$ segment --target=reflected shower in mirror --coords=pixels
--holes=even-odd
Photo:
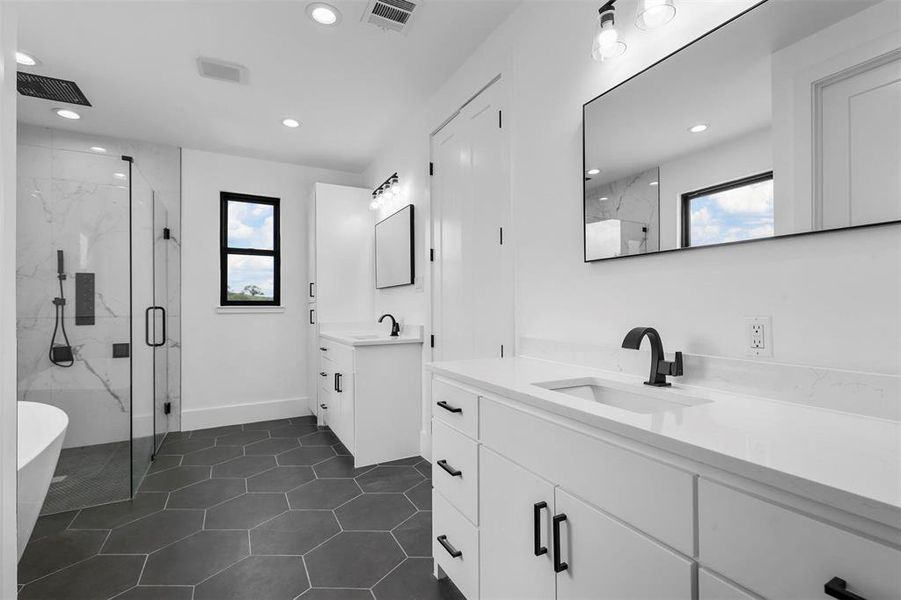
[[[901,213],[901,1],[833,0],[813,6],[808,0],[768,0],[584,106],[584,199],[585,261],[590,261],[899,221]]]

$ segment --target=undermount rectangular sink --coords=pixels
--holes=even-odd
[[[599,378],[588,377],[566,380],[537,383],[533,384],[544,389],[640,414],[651,414],[691,407],[711,402],[710,400],[692,397],[681,393],[675,393],[667,388],[649,389],[647,393],[628,391],[610,385]]]

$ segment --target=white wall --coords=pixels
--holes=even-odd
[[[505,118],[512,128],[511,154],[517,289],[517,335],[617,346],[627,330],[635,325],[652,325],[660,329],[669,348],[697,354],[744,358],[744,316],[772,315],[774,324],[774,360],[780,362],[897,374],[901,368],[901,237],[897,226],[843,232],[591,264],[582,262],[581,105],[755,2],[743,1],[680,4],[678,19],[659,32],[626,31],[627,53],[614,63],[599,64],[589,58],[596,6],[586,2],[526,2],[490,37],[419,115],[395,131],[365,176],[370,185],[394,171],[421,174],[428,164],[428,134],[459,105],[500,71],[512,82],[512,113]],[[377,295],[378,307],[407,306],[426,315],[423,295],[407,287],[392,297]],[[618,15],[634,14],[634,1],[617,3]],[[424,186],[415,190],[417,200],[428,201]]]
[[[182,154],[182,334],[183,338],[182,427],[187,430],[220,425],[287,417],[308,413],[306,394],[306,328],[307,274],[306,206],[315,182],[357,185],[361,183],[359,175],[185,149]],[[221,190],[281,198],[282,310],[258,308],[253,312],[236,309],[217,310],[219,303],[219,215]]]
[[[15,285],[16,269],[16,99],[15,76],[16,23],[14,9],[9,3],[0,3],[0,598],[14,598],[16,593],[17,538],[16,531],[17,417],[16,384],[16,309]]]

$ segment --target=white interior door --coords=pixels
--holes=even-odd
[[[461,110],[457,116],[433,137],[432,226],[434,248],[436,252],[433,274],[432,332],[435,336],[435,360],[494,357],[512,355],[514,337],[513,292],[513,260],[510,239],[510,179],[508,138],[502,122],[503,89],[500,81],[486,89]]]
[[[821,161],[820,201],[817,213],[818,226],[825,229],[901,219],[901,120],[901,53],[896,52],[891,60],[873,61],[865,67],[851,71],[848,76],[823,86],[820,93]]]

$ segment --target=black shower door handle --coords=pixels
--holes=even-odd
[[[165,345],[167,337],[166,311],[164,307],[158,306],[150,306],[145,311],[145,342],[148,347],[161,347]],[[150,322],[150,315],[152,311],[160,311],[162,315],[162,342],[156,342],[156,335],[155,327],[153,327],[153,341],[151,341],[150,334],[151,327]]]

